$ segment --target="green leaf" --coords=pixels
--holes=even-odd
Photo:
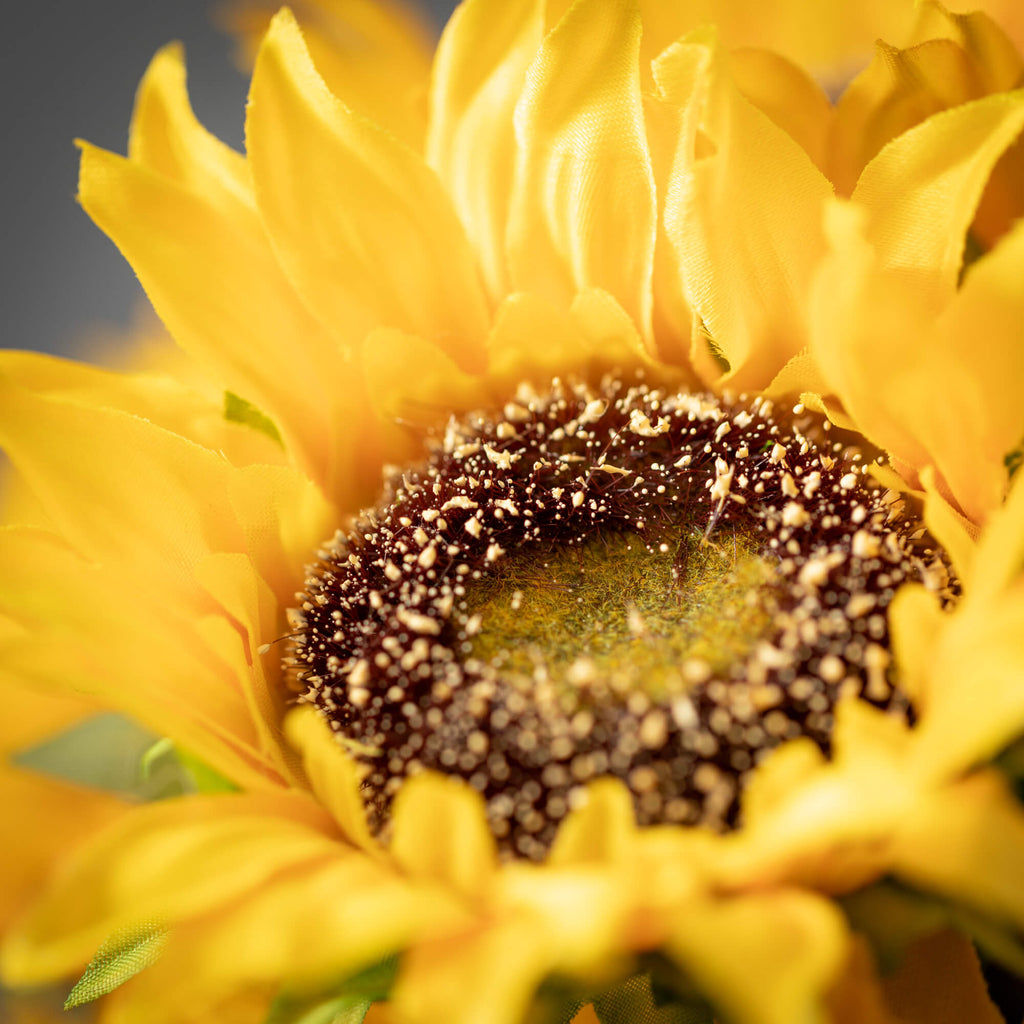
[[[240,396],[230,391],[225,391],[224,398],[224,416],[229,422],[233,422],[248,426],[262,433],[280,446],[284,447],[282,437],[274,421],[255,406]]]
[[[158,738],[124,716],[105,712],[92,717],[35,746],[17,753],[12,759],[18,766],[81,785],[92,787],[142,801],[149,801],[179,794],[184,791],[177,770],[151,759],[144,774],[140,768]]]
[[[320,1004],[311,1010],[295,1020],[295,1024],[361,1024],[373,1001],[355,996],[343,996]]]
[[[601,1024],[715,1024],[714,1013],[708,1004],[697,996],[690,997],[675,990],[664,990],[655,984],[650,973],[642,973],[629,978],[617,985],[597,995],[591,993],[581,998],[551,979],[542,988],[534,1007],[536,1019],[555,1021],[559,1024],[569,1024],[584,1006],[592,1005]]]
[[[1020,447],[1005,454],[1003,459],[1004,465],[1008,473],[1009,479],[1013,480],[1024,459],[1024,448]]]
[[[709,1006],[702,1001],[679,1002],[674,1000],[665,1002],[655,998],[650,975],[644,974],[629,979],[613,989],[594,999],[594,1009],[601,1024],[714,1024],[714,1016]]]
[[[177,780],[179,792],[185,794],[213,794],[238,792],[237,786],[193,755],[174,744],[170,738],[166,737],[154,743],[142,756],[139,767],[140,776],[145,780],[153,771],[160,771],[172,776]]]
[[[1024,736],[1009,745],[994,761],[994,767],[1006,776],[1018,800],[1024,803]]]
[[[70,1009],[95,1000],[109,993],[156,961],[166,944],[167,930],[162,924],[152,922],[132,929],[122,929],[110,936],[99,949],[81,977],[71,990],[64,1004],[64,1009]]]
[[[385,999],[391,990],[398,969],[398,956],[391,956],[330,986],[328,990],[302,995],[282,993],[275,1001],[264,1024],[361,1024],[372,1003]]]

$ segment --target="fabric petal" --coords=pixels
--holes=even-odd
[[[893,838],[891,859],[893,874],[913,886],[941,896],[955,904],[966,905],[1019,932],[1024,924],[1024,812],[1000,773],[985,770],[919,801],[910,811]]]
[[[509,396],[522,381],[528,380],[540,387],[549,384],[553,377],[570,369],[584,372],[590,361],[600,355],[589,348],[587,339],[570,313],[531,293],[514,293],[498,307],[487,343],[488,361],[488,377]]]
[[[5,882],[0,889],[0,935],[29,907],[65,854],[85,837],[107,826],[127,809],[125,804],[113,796],[5,765],[0,765],[0,800],[4,809],[5,823],[0,844],[0,872]]]
[[[898,271],[901,278],[911,283],[938,312],[954,295],[961,269],[964,238],[993,165],[1024,127],[1024,90],[990,96],[938,113],[887,144],[864,169],[851,198],[868,211],[866,238],[877,249],[882,268]]]
[[[425,127],[425,105],[433,44],[428,26],[417,9],[393,0],[298,0],[291,6],[299,21],[315,66],[331,91],[354,110],[376,122],[414,148],[421,148]],[[218,11],[222,22],[239,40],[241,62],[250,70],[277,5],[240,0]]]
[[[0,935],[25,910],[61,860],[83,838],[106,827],[129,808],[127,804],[113,796],[7,764],[7,755],[39,743],[95,712],[93,706],[82,699],[37,692],[21,686],[4,685],[4,717],[0,725],[0,751],[4,756],[0,768],[0,804],[4,809],[2,836],[0,843],[0,876],[5,880],[0,889]]]
[[[137,91],[129,137],[128,159],[193,192],[201,192],[229,218],[251,217],[255,208],[251,179],[245,158],[212,135],[200,124],[191,107],[187,92],[184,49],[176,42],[161,49],[149,64]]]
[[[469,245],[438,179],[419,156],[388,133],[351,111],[330,93],[313,66],[294,17],[285,8],[274,18],[263,44],[252,79],[246,127],[247,145],[261,212],[284,268],[325,328],[350,346],[379,324],[394,327],[430,338],[467,370],[481,367],[480,343],[487,329],[488,309]]]
[[[472,898],[479,898],[486,891],[497,865],[496,845],[488,824],[483,801],[479,794],[461,781],[432,773],[425,773],[408,780],[396,796],[392,814],[392,836],[389,850],[410,877],[436,881]]]
[[[364,804],[360,791],[362,775],[353,757],[348,754],[333,737],[324,720],[309,708],[297,708],[289,717],[286,724],[286,732],[290,741],[300,752],[304,769],[317,799],[330,813],[347,840],[373,856],[381,857],[381,848],[369,831]]]
[[[714,349],[729,364],[724,379],[737,388],[765,388],[788,359],[797,354],[806,342],[803,307],[814,263],[823,249],[820,219],[822,205],[832,188],[797,142],[740,94],[730,70],[727,57],[710,30],[701,30],[669,48],[655,63],[655,76],[661,97],[685,109],[664,216],[667,233],[675,249],[692,308],[700,318]]]
[[[282,794],[179,798],[140,807],[73,853],[64,870],[14,930],[3,949],[0,965],[9,982],[27,985],[62,976],[82,966],[112,932],[150,921],[163,921],[170,924],[210,910],[243,893],[254,890],[279,871],[325,857],[336,845],[324,833],[325,817],[305,795]]]
[[[338,472],[331,446],[324,443],[333,425],[340,399],[325,387],[325,380],[347,380],[332,338],[317,325],[284,276],[270,248],[244,173],[238,169],[239,157],[205,133],[189,109],[179,53],[162,50],[143,83],[133,126],[132,146],[139,159],[125,160],[83,142],[78,200],[133,265],[154,307],[177,341],[231,390],[269,414],[315,476],[332,486]],[[302,346],[282,346],[281,339],[303,338]]]
[[[535,990],[549,969],[542,936],[538,934],[536,922],[528,918],[515,917],[505,921],[482,925],[451,938],[418,945],[405,955],[399,977],[391,996],[397,1019],[424,1024],[443,1020],[450,1024],[519,1024],[529,1006]]]
[[[202,1005],[215,1005],[244,991],[266,990],[295,997],[329,991],[339,981],[377,963],[419,939],[465,924],[466,912],[444,889],[409,882],[390,869],[352,851],[340,851],[338,855],[287,869],[254,891],[247,892],[193,925],[188,923],[172,932],[161,960],[152,968],[148,986],[135,994],[132,1000],[144,1022],[178,1024]]]
[[[508,256],[513,289],[533,292],[564,307],[580,289],[596,286],[611,293],[648,338],[651,319],[651,279],[656,228],[654,184],[645,135],[638,60],[641,26],[636,0],[583,0],[574,5],[545,39],[531,66],[514,118],[519,150],[508,230]]]
[[[924,368],[935,393],[949,395],[941,412],[932,404],[932,413],[921,427],[942,479],[969,518],[982,523],[1002,502],[1007,488],[1006,456],[1024,440],[1024,411],[1020,399],[1024,384],[1024,224],[1020,221],[993,251],[969,268],[962,285],[938,323],[934,345]]]
[[[445,28],[435,59],[431,93],[431,112],[426,147],[427,160],[441,178],[481,262],[481,269],[491,295],[495,299],[508,291],[505,242],[516,150],[513,114],[530,63],[540,43],[543,29],[543,3],[539,0],[509,0],[499,5],[480,0],[472,0],[459,6]]]
[[[708,999],[722,1016],[749,1024],[791,1024],[795,1021],[820,1019],[824,1001],[843,964],[846,953],[846,931],[840,911],[828,900],[805,891],[781,889],[752,893],[729,900],[694,901],[684,909],[667,947],[668,955],[687,973],[703,996]]]
[[[84,562],[64,544],[44,531],[8,528],[0,533],[0,552],[5,569],[0,588],[0,608],[23,627],[2,638],[1,676],[5,685],[31,685],[55,692],[87,694],[105,706],[118,709],[159,735],[167,735],[228,779],[256,788],[271,786],[272,766],[262,761],[252,722],[233,663],[224,659],[222,632],[215,637],[207,630],[212,619],[159,601],[154,605],[145,599],[147,585]],[[133,595],[133,629],[124,629],[124,595]],[[55,579],[62,581],[59,591],[52,586]],[[98,650],[95,637],[106,638]]]
[[[382,421],[396,423],[404,427],[436,427],[453,415],[485,407],[491,403],[483,378],[466,372],[438,346],[418,336],[391,327],[380,327],[370,332],[362,346],[362,359],[371,401]],[[418,455],[415,438],[410,437],[412,454]]]
[[[839,195],[851,194],[863,169],[885,144],[939,111],[979,98],[983,94],[969,56],[950,39],[931,39],[905,51],[878,40],[874,60],[847,88],[837,104],[830,134],[829,173]]]
[[[224,418],[224,392],[184,380],[184,373],[145,372],[125,373],[36,352],[0,351],[0,375],[8,376],[29,390],[80,403],[122,410],[210,448],[224,452],[234,465],[244,465],[255,462],[266,464],[280,463],[286,458],[282,448],[265,434]],[[6,517],[11,522],[19,521],[15,515]]]
[[[733,51],[729,57],[736,85],[742,95],[763,112],[801,146],[819,170],[825,173],[827,137],[833,115],[832,106],[823,89],[805,69],[770,50],[744,48]]]

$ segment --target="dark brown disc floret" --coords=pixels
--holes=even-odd
[[[908,579],[944,586],[946,573],[899,497],[874,483],[858,453],[811,439],[763,399],[730,401],[606,379],[599,388],[556,381],[545,394],[525,388],[498,413],[452,421],[423,464],[391,480],[379,505],[326,545],[306,582],[285,667],[298,701],[313,704],[366,765],[364,793],[373,826],[385,829],[392,798],[408,775],[428,769],[458,775],[481,793],[503,854],[540,859],[564,816],[584,799],[588,780],[613,775],[630,787],[639,821],[735,826],[744,779],[766,752],[791,737],[808,736],[828,752],[836,701],[850,694],[896,714],[910,713],[891,668],[887,610],[897,588]]]

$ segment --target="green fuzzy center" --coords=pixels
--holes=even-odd
[[[709,542],[699,532],[674,530],[653,541],[631,532],[602,533],[574,547],[529,547],[504,557],[494,572],[468,588],[465,617],[479,616],[479,632],[469,640],[468,655],[490,664],[504,676],[529,682],[551,679],[563,692],[605,686],[621,693],[643,690],[653,701],[681,693],[705,674],[726,675],[771,631],[777,606],[774,568],[760,553],[756,537],[740,531],[718,534]]]

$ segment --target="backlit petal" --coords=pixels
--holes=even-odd
[[[432,880],[447,885],[467,896],[481,898],[496,868],[496,846],[487,821],[483,800],[479,794],[461,781],[430,773],[425,773],[408,780],[396,798],[393,813],[393,831],[389,850],[410,877]]]
[[[610,292],[647,336],[650,329],[652,271],[656,212],[653,179],[645,136],[638,61],[641,26],[636,0],[584,0],[574,5],[544,41],[530,67],[514,120],[519,150],[508,235],[509,264],[514,288],[533,292],[565,307],[579,290],[593,286]]]
[[[544,4],[539,0],[509,0],[499,5],[480,0],[471,0],[457,8],[443,34],[435,60],[431,94],[431,114],[426,151],[428,161],[444,183],[475,250],[492,297],[502,296],[508,289],[505,244],[516,143],[512,116],[529,66],[542,36]]]
[[[666,229],[677,254],[691,304],[729,368],[725,379],[739,387],[766,387],[784,363],[807,343],[802,311],[813,266],[822,249],[820,209],[832,188],[797,142],[742,96],[732,77],[727,57],[711,32],[703,29],[670,48],[656,61],[655,74],[662,97],[686,107],[665,212]]]
[[[668,944],[668,952],[722,1015],[749,1024],[784,1024],[821,1019],[822,1004],[845,959],[846,934],[841,914],[828,900],[803,891],[780,889],[761,893],[751,893],[732,900],[694,902],[686,907]]]
[[[882,268],[895,270],[937,311],[953,297],[961,268],[964,239],[993,165],[1024,127],[1024,90],[997,94],[938,113],[887,144],[865,168],[853,193],[853,199],[867,210],[866,237],[877,249]]]
[[[207,911],[263,884],[278,871],[325,857],[336,845],[322,833],[323,816],[308,797],[297,793],[191,798],[163,801],[143,807],[94,837],[74,854],[62,873],[12,935],[3,952],[2,967],[6,978],[24,985],[67,973],[83,965],[112,932],[151,921],[176,922]]]
[[[314,68],[293,16],[285,9],[273,21],[261,49],[252,80],[247,120],[247,144],[260,208],[279,257],[299,292],[327,330],[350,346],[375,326],[386,325],[417,333],[435,342],[465,368],[479,367],[487,322],[487,306],[469,245],[438,179],[415,152],[369,121],[349,110],[329,91]]]

